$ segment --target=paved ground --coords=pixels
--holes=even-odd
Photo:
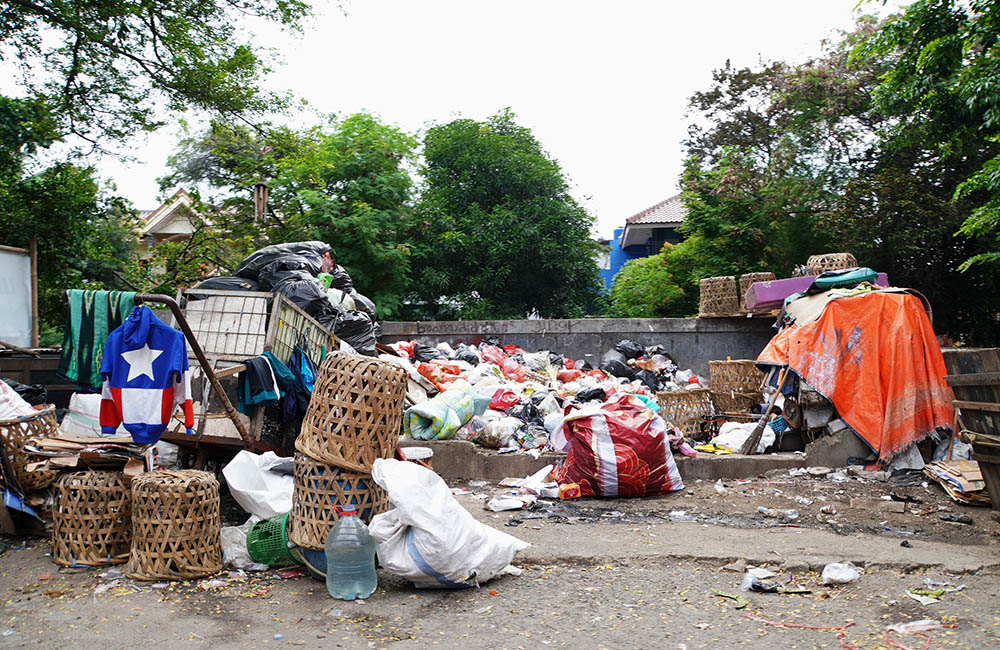
[[[331,600],[323,584],[306,577],[280,578],[276,573],[254,574],[241,580],[223,575],[224,585],[201,591],[208,581],[153,586],[124,580],[92,570],[61,571],[47,558],[48,544],[40,540],[7,551],[0,561],[0,647],[85,647],[120,648],[138,646],[237,648],[430,648],[767,648],[925,648],[924,636],[885,636],[888,625],[929,618],[950,626],[930,631],[931,648],[1000,648],[1000,526],[984,511],[976,512],[975,525],[957,529],[958,540],[912,530],[902,537],[885,525],[878,534],[831,526],[807,513],[796,529],[724,507],[725,499],[695,511],[702,491],[694,486],[685,494],[645,500],[579,501],[565,511],[492,513],[483,509],[478,486],[458,499],[481,520],[532,543],[514,562],[524,571],[465,591],[421,591],[380,571],[380,588],[365,604]],[[719,570],[734,558],[769,567],[780,582],[812,590],[807,595],[741,593],[741,574]],[[817,572],[828,560],[853,560],[864,572],[856,583],[837,587],[822,587]],[[966,586],[962,591],[944,594],[940,603],[922,605],[906,595],[908,589],[925,587],[925,579]],[[738,611],[735,601],[713,595],[713,589],[749,598],[749,606]],[[832,628],[823,630],[773,626],[765,622]],[[674,521],[680,511],[695,512],[694,521]]]

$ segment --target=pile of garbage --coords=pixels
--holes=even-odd
[[[704,387],[708,382],[690,370],[679,370],[662,346],[643,347],[630,340],[623,340],[603,355],[600,367],[595,368],[587,361],[567,358],[548,350],[528,352],[515,345],[503,345],[497,337],[488,337],[479,345],[439,343],[435,348],[411,340],[390,345],[399,356],[381,355],[381,359],[403,366],[410,374],[409,406],[404,416],[404,434],[410,438],[424,440],[461,439],[505,453],[522,451],[536,453],[553,448],[552,437],[561,428],[568,409],[587,406],[595,408],[622,393],[632,396],[633,401],[655,412],[659,411],[655,393]],[[675,437],[682,438],[679,432],[673,431]]]
[[[193,288],[236,291],[258,291],[280,293],[361,354],[375,356],[375,343],[380,334],[376,308],[373,302],[355,290],[352,279],[342,266],[332,263],[330,246],[320,241],[307,241],[272,245],[259,249],[244,259],[236,268],[233,276],[210,277]],[[198,299],[198,294],[190,294],[188,299]]]

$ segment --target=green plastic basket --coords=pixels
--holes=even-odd
[[[247,534],[247,547],[249,555],[254,562],[275,566],[285,566],[299,564],[297,558],[291,553],[286,533],[287,522],[289,513],[285,513],[255,522]]]

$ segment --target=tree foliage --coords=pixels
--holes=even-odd
[[[557,162],[548,156],[528,129],[517,124],[514,114],[506,109],[482,122],[464,118],[430,128],[424,140],[425,182],[417,213],[416,228],[410,232],[414,253],[414,297],[423,302],[456,305],[459,316],[470,318],[519,318],[535,309],[545,317],[580,316],[596,302],[599,290],[599,276],[595,258],[597,244],[588,236],[593,220],[570,195],[568,184]]]
[[[396,313],[409,283],[408,269],[410,252],[403,234],[409,229],[412,181],[407,168],[413,164],[415,138],[364,113],[329,120],[325,125],[297,130],[268,124],[260,130],[215,123],[205,132],[184,139],[169,162],[173,172],[161,181],[162,187],[200,183],[207,186],[205,214],[210,215],[206,241],[226,244],[214,254],[220,268],[231,270],[246,252],[247,243],[256,246],[287,241],[319,239],[331,245],[335,258],[351,275],[358,290],[375,301],[383,318]],[[254,222],[252,188],[260,180],[269,184],[268,215],[263,223]]]
[[[299,0],[25,0],[11,0],[0,13],[0,57],[17,65],[19,90],[24,97],[44,105],[62,135],[74,134],[98,146],[124,139],[139,130],[151,130],[163,123],[159,108],[174,112],[192,108],[245,119],[273,110],[280,98],[261,90],[260,81],[267,68],[259,52],[236,26],[249,15],[295,28],[308,12],[308,4]]]
[[[686,251],[690,249],[684,243],[677,245],[666,243],[659,253],[648,257],[629,260],[615,275],[610,293],[611,312],[615,317],[642,318],[683,317],[694,315],[697,311],[698,292],[689,270],[690,265],[684,258]]]

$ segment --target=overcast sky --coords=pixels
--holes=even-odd
[[[304,35],[292,38],[268,29],[258,35],[258,43],[276,49],[284,60],[270,80],[271,87],[290,90],[318,111],[344,113],[366,110],[412,133],[459,116],[481,120],[508,105],[561,165],[572,185],[572,193],[597,219],[596,234],[606,237],[629,216],[678,192],[687,97],[709,85],[712,70],[730,60],[736,66],[753,66],[763,58],[797,62],[819,52],[821,41],[851,27],[858,0],[748,0],[652,1],[514,0],[487,2],[472,0],[346,0],[341,11],[321,1]],[[141,210],[159,205],[158,178],[179,132],[171,126],[132,144],[140,163],[101,162],[100,169]],[[880,1],[861,5],[869,13],[885,12]]]

